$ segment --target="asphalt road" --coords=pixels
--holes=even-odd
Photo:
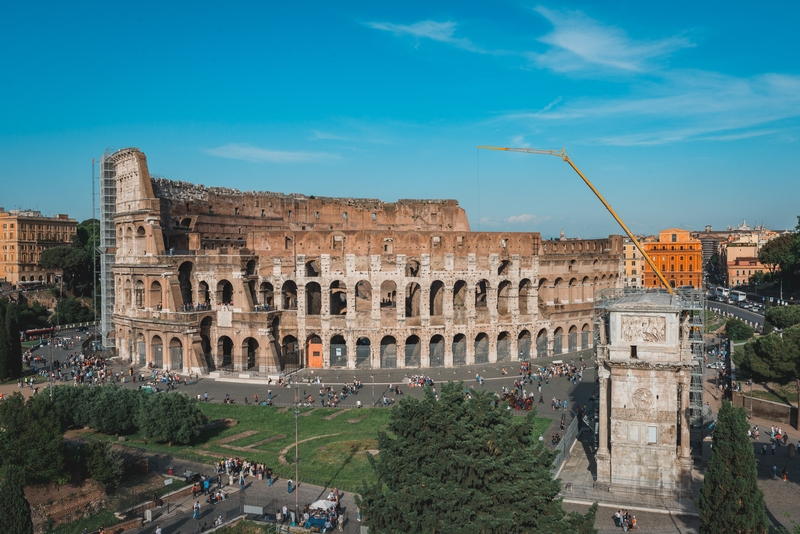
[[[750,310],[744,309],[738,306],[716,301],[707,301],[706,307],[711,310],[718,310],[733,314],[734,317],[751,322],[753,322],[763,327],[764,322],[764,318],[763,314],[757,313]]]

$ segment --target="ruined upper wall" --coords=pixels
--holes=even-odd
[[[152,210],[154,206],[153,202],[154,196],[150,175],[145,154],[136,148],[127,148],[118,151],[111,155],[110,159],[114,163],[116,172],[116,215],[139,211]]]
[[[295,231],[312,230],[348,230],[371,229],[379,230],[470,231],[466,214],[456,200],[401,200],[391,203],[373,199],[333,198],[269,192],[242,192],[236,189],[212,187],[158,178],[154,178],[151,183],[154,193],[162,202],[162,217],[169,221],[166,227],[177,226],[186,219],[203,215],[226,221],[231,224],[249,225],[248,221],[258,220],[265,221],[275,228]]]

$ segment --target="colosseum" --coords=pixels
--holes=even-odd
[[[542,240],[537,232],[471,232],[465,211],[453,200],[399,200],[393,203],[370,199],[332,198],[265,192],[243,192],[151,177],[144,153],[132,147],[109,154],[106,161],[113,170],[111,227],[115,245],[107,250],[113,260],[113,326],[105,333],[122,356],[142,365],[204,373],[226,369],[254,376],[299,368],[420,368],[514,361],[572,352],[593,346],[593,295],[598,289],[620,286],[622,239],[618,236],[589,240]]]

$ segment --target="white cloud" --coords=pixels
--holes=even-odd
[[[534,224],[539,224],[551,220],[551,217],[538,217],[534,215],[524,213],[519,215],[513,215],[505,218],[485,217],[481,218],[478,222],[482,225],[493,227],[498,227],[518,225],[525,225],[530,226]]]
[[[219,157],[250,162],[260,162],[287,163],[321,161],[342,159],[341,157],[335,154],[324,152],[292,151],[281,151],[257,147],[249,145],[232,143],[230,144],[206,150],[208,154]]]
[[[572,11],[566,12],[554,11],[541,6],[534,9],[553,25],[553,30],[538,40],[552,47],[544,53],[529,53],[528,57],[541,67],[560,72],[569,72],[581,70],[591,66],[607,69],[636,72],[649,70],[648,62],[653,59],[665,56],[679,49],[695,46],[685,37],[674,37],[653,41],[634,41],[623,30],[605,25],[586,16],[580,12]]]
[[[455,32],[457,27],[457,23],[451,21],[443,22],[438,22],[430,20],[425,20],[408,25],[380,22],[374,22],[366,23],[369,27],[380,30],[392,32],[396,35],[407,35],[418,38],[424,38],[453,45],[462,49],[478,53],[489,53],[486,50],[473,44],[469,39],[455,37]]]

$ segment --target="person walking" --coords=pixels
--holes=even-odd
[[[777,466],[778,465],[774,464],[772,469],[773,479],[777,479]]]
[[[782,471],[782,477],[784,482],[787,482],[788,480],[788,471],[786,466],[785,465]]]
[[[775,455],[776,447],[775,443],[773,442],[771,446],[772,455],[774,456]]]
[[[195,501],[197,502],[193,505],[193,519],[198,520],[199,520],[200,508],[200,506],[199,501]]]

